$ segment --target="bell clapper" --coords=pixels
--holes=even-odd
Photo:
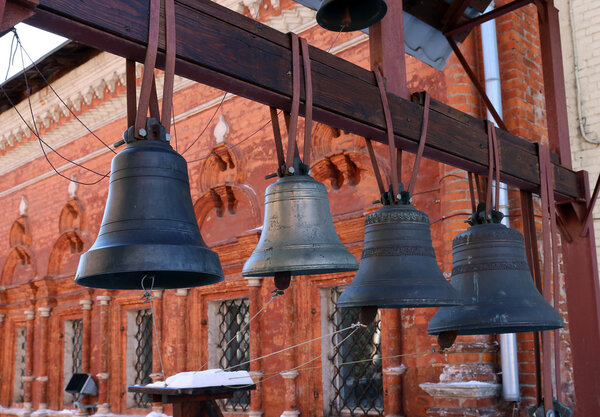
[[[343,17],[341,21],[342,25],[342,29],[346,27],[349,27],[351,23],[351,19],[350,12],[348,7],[346,7],[344,11],[344,13]]]
[[[362,325],[366,325],[364,326],[371,324],[375,319],[377,315],[378,309],[376,306],[366,306],[362,307],[359,313],[359,323]]]
[[[276,289],[277,290],[282,292],[288,288],[290,284],[291,280],[291,271],[285,271],[283,272],[276,272],[274,276],[274,281]]]

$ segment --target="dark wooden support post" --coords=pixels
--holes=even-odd
[[[391,93],[403,98],[408,99],[408,90],[406,80],[406,69],[404,41],[403,13],[401,1],[388,2],[388,11],[383,20],[371,27],[369,41],[371,69],[379,68],[386,80],[386,90]],[[392,358],[402,353],[402,318],[400,309],[380,309],[382,325],[382,356],[389,359],[383,359],[384,409],[386,416],[399,416],[403,414],[402,399],[402,373],[395,371],[401,368],[402,362],[400,357]],[[399,116],[392,114],[392,118]]]

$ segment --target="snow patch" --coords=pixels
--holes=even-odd
[[[153,411],[146,415],[146,417],[172,417],[167,415],[166,414]]]
[[[162,388],[166,387],[171,388],[197,388],[223,386],[250,385],[255,384],[247,371],[239,371],[227,372],[220,369],[210,369],[205,371],[182,372],[169,377],[164,381],[159,381],[145,385],[145,387],[149,387]],[[148,415],[147,417],[163,417],[157,414],[152,416]]]

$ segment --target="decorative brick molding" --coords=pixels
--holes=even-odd
[[[245,278],[248,287],[261,287],[262,285],[262,281],[263,277],[247,277]]]
[[[81,306],[82,310],[91,310],[93,301],[88,299],[82,299],[84,300],[80,300],[79,303]]]
[[[176,296],[186,297],[189,293],[189,289],[188,288],[185,288],[181,289],[177,289],[175,293]]]
[[[24,310],[25,317],[26,315],[26,320],[34,320],[35,316],[35,311],[31,310],[26,310],[25,312]]]
[[[96,299],[100,304],[101,306],[105,306],[108,305],[112,297],[104,295],[99,295],[101,296],[97,296]]]
[[[51,308],[45,307],[39,307],[38,309],[39,317],[49,317],[50,315]]]

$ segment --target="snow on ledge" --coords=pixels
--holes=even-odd
[[[419,386],[430,395],[435,398],[486,398],[499,396],[501,391],[501,384],[489,382],[473,381],[467,381],[444,383],[423,383]]]
[[[238,371],[228,372],[221,369],[211,369],[203,371],[182,372],[171,376],[164,381],[159,381],[145,385],[145,387],[164,388],[164,387],[173,388],[199,388],[225,386],[251,385],[255,384],[247,371]],[[163,417],[158,415],[154,416],[149,415],[146,417]]]

